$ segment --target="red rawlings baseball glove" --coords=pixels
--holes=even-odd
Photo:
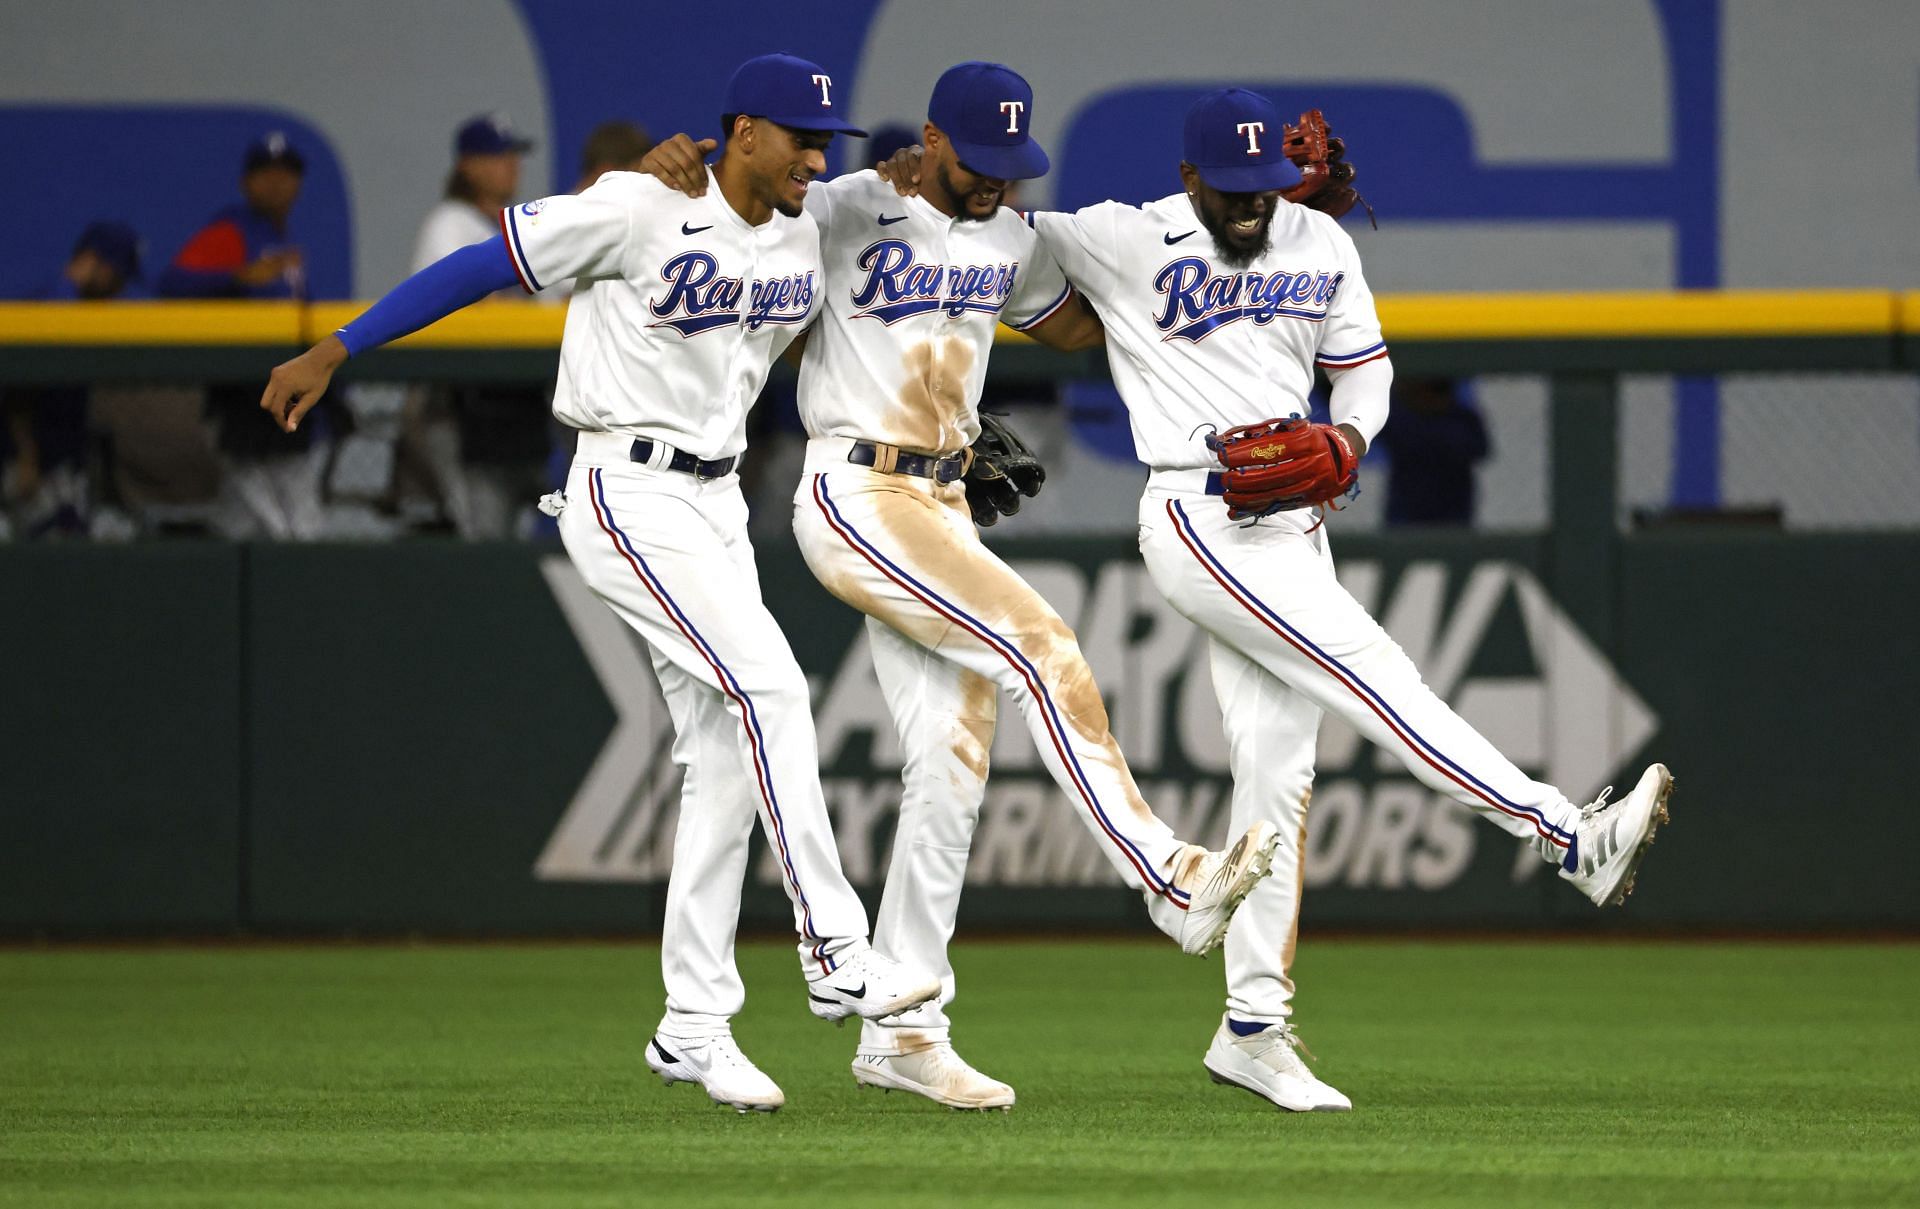
[[[1350,492],[1356,484],[1359,457],[1349,436],[1337,427],[1295,417],[1241,426],[1205,438],[1224,468],[1221,476],[1224,499],[1234,520],[1322,504]]]
[[[1301,114],[1299,123],[1285,125],[1283,148],[1289,160],[1301,169],[1301,180],[1281,193],[1288,201],[1321,211],[1336,219],[1343,217],[1356,203],[1365,207],[1370,221],[1378,229],[1372,209],[1351,185],[1357,173],[1354,166],[1344,160],[1346,148],[1343,139],[1331,136],[1322,111],[1315,109]]]

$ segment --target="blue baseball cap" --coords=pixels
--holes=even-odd
[[[951,67],[937,80],[929,103],[928,118],[952,143],[962,165],[976,174],[1004,180],[1030,179],[1046,174],[1050,167],[1049,157],[1030,135],[1033,106],[1033,90],[1021,76],[1003,64],[971,60]]]
[[[868,149],[868,161],[878,163],[887,161],[899,150],[916,145],[920,142],[921,134],[917,129],[898,123],[876,127],[871,134]]]
[[[818,64],[787,54],[768,54],[745,61],[728,81],[722,113],[759,117],[796,130],[838,132],[865,138],[868,132],[852,125],[839,114],[834,81]]]
[[[534,147],[533,141],[518,134],[506,116],[498,112],[476,116],[465,123],[457,130],[455,138],[455,156],[474,154],[487,155],[527,152]]]
[[[1247,89],[1231,88],[1203,95],[1187,112],[1184,130],[1184,160],[1197,168],[1202,179],[1216,190],[1239,193],[1278,190],[1293,183],[1297,175],[1284,153],[1284,124],[1270,100]]]
[[[305,160],[283,131],[275,130],[261,136],[248,145],[243,157],[243,175],[268,166],[284,166],[300,174],[304,174]]]
[[[85,251],[90,251],[116,271],[123,280],[136,280],[140,275],[142,243],[136,231],[128,224],[111,221],[96,221],[86,226],[74,246],[72,255],[76,256]]]

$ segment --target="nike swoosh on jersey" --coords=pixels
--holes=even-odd
[[[692,235],[712,229],[712,224],[699,227],[693,227],[688,224],[683,222],[681,229],[683,235]]]
[[[877,219],[878,224],[882,226],[887,226],[905,220],[908,216],[904,215],[889,217],[881,214]]]
[[[1168,231],[1163,237],[1165,244],[1170,245],[1177,244],[1193,235],[1197,233],[1197,228],[1177,236]]]

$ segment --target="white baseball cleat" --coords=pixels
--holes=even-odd
[[[1312,1074],[1298,1051],[1304,1046],[1288,1023],[1277,1023],[1246,1037],[1235,1035],[1224,1016],[1202,1061],[1214,1082],[1244,1088],[1291,1112],[1344,1112],[1353,1108],[1349,1098]]]
[[[1596,801],[1582,809],[1575,840],[1576,869],[1560,873],[1599,907],[1620,905],[1633,890],[1636,873],[1660,825],[1669,821],[1668,803],[1674,780],[1666,766],[1655,763],[1646,770],[1630,794],[1616,803],[1607,801],[1612,787],[1602,791]]]
[[[863,1086],[911,1092],[958,1110],[1010,1109],[1016,1100],[1013,1088],[980,1072],[960,1057],[949,1042],[941,1041],[905,1054],[861,1049],[851,1065],[855,1082]]]
[[[815,1016],[842,1024],[853,1014],[868,1019],[878,1019],[904,1011],[938,996],[942,985],[938,977],[908,968],[862,943],[835,956],[836,970],[808,982],[808,1006]]]
[[[1190,893],[1187,909],[1181,928],[1180,945],[1188,955],[1206,955],[1224,939],[1235,911],[1255,885],[1271,871],[1271,858],[1280,838],[1273,824],[1256,821],[1225,853],[1205,852],[1191,863],[1176,884]]]
[[[778,1086],[746,1057],[729,1034],[698,1038],[676,1038],[656,1034],[648,1043],[645,1051],[647,1064],[668,1086],[683,1082],[700,1084],[714,1103],[734,1108],[739,1112],[773,1112],[784,1105],[784,1094]]]

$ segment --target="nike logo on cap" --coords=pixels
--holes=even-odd
[[[909,216],[904,215],[889,217],[881,214],[877,219],[878,224],[882,226],[887,226],[904,220]]]
[[[683,223],[681,229],[683,235],[691,235],[713,229],[711,224],[699,227],[693,227],[686,223]]]
[[[1197,228],[1177,236],[1170,232],[1166,233],[1163,237],[1165,244],[1170,245],[1176,244],[1197,233]]]

